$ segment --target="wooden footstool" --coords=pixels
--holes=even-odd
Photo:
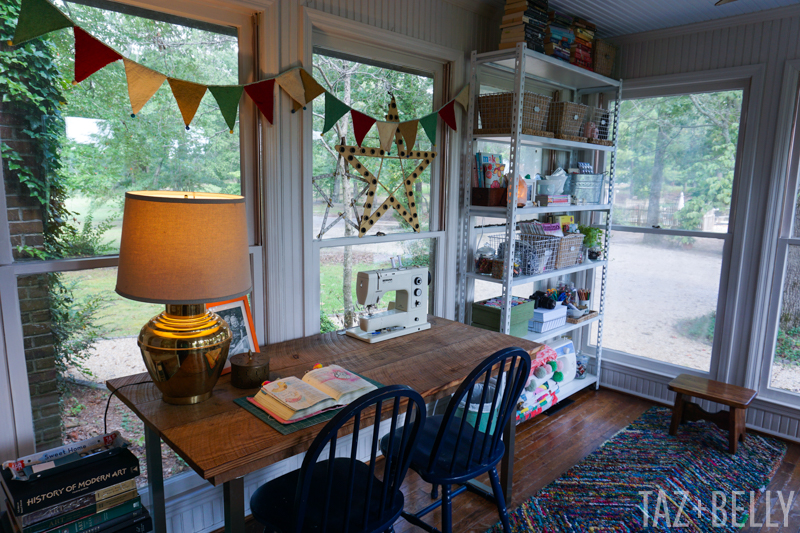
[[[729,452],[735,455],[739,439],[744,440],[746,432],[745,423],[746,409],[758,393],[753,390],[687,374],[681,374],[669,383],[668,388],[676,393],[669,434],[675,436],[677,432],[679,424],[690,421],[705,420],[712,422],[720,428],[729,430]],[[708,400],[728,406],[730,410],[722,410],[716,413],[709,413],[695,403],[686,400],[688,396]]]

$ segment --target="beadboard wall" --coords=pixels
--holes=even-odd
[[[741,303],[733,320],[724,333],[732,348],[730,357],[713,370],[710,377],[756,389],[762,371],[764,358],[771,357],[772,343],[766,336],[766,320],[771,284],[770,276],[773,268],[777,228],[768,221],[768,215],[779,211],[784,178],[775,146],[780,140],[787,123],[780,120],[782,91],[787,61],[800,58],[800,6],[790,6],[756,13],[687,26],[625,36],[613,39],[620,47],[619,76],[627,83],[645,78],[668,80],[692,73],[708,72],[711,79],[715,70],[758,65],[763,67],[764,79],[753,79],[752,84],[763,83],[763,93],[756,120],[744,127],[757,129],[758,137],[751,155],[754,159],[753,171],[743,174],[746,207],[735,216],[746,218],[747,229],[735,237],[734,259],[737,263],[728,285],[728,295],[737,297]],[[613,356],[605,359],[601,380],[603,386],[671,404],[674,398],[665,385],[674,377],[647,371],[645,367],[636,368],[613,362]],[[800,411],[780,402],[756,399],[747,415],[748,427],[794,440],[800,440]]]

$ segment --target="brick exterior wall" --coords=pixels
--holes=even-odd
[[[18,277],[18,290],[23,331],[25,356],[28,373],[37,450],[42,450],[61,445],[61,418],[55,364],[55,354],[51,329],[50,305],[47,274]],[[24,245],[41,248],[44,242],[43,211],[36,200],[26,194],[25,188],[9,170],[4,160],[4,171],[8,221],[14,257],[18,258],[17,246]],[[25,162],[36,174],[42,170],[33,155],[35,144],[23,131],[25,124],[21,119],[0,105],[0,141],[8,145],[24,157]]]

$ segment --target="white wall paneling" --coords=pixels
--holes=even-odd
[[[668,85],[695,77],[697,81],[712,80],[720,73],[749,72],[750,82],[749,106],[743,112],[745,136],[756,135],[751,143],[744,139],[734,208],[737,222],[731,247],[731,270],[725,296],[727,300],[718,367],[712,369],[711,376],[734,384],[754,386],[759,382],[765,359],[772,357],[772,342],[765,333],[772,280],[775,242],[780,214],[780,199],[784,193],[786,137],[791,119],[786,120],[786,104],[780,108],[788,62],[800,57],[800,6],[795,5],[751,15],[620,37],[614,40],[621,46],[620,75],[625,81],[626,90],[655,81]],[[602,376],[602,385],[665,402],[673,401],[665,386],[671,376],[653,371],[645,363],[637,368],[608,361]],[[797,440],[800,401],[779,403],[761,395],[748,413],[748,426]],[[671,375],[682,370],[674,366]]]

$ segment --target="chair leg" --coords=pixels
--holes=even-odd
[[[451,485],[442,485],[442,506],[441,510],[442,516],[442,533],[452,533],[452,516]]]
[[[509,523],[507,510],[504,496],[497,471],[495,466],[495,468],[490,469],[489,474],[501,522],[502,522],[505,533],[511,533],[511,529]]]
[[[439,498],[438,489],[438,485],[436,484],[432,484],[431,493],[431,499],[435,499],[434,500]]]

